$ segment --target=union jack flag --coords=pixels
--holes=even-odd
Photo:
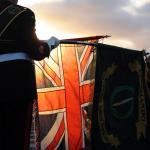
[[[72,150],[78,150],[86,148],[90,146],[90,124],[91,108],[94,88],[95,66],[95,54],[93,51],[94,47],[86,45],[87,46],[76,44],[60,44],[60,46],[56,49],[51,52],[50,57],[38,62],[35,62],[36,78],[37,83],[38,99],[39,118],[40,122],[41,148],[43,150],[51,150],[55,149]],[[94,39],[89,42],[95,42],[99,39]]]

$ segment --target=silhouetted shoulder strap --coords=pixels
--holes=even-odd
[[[12,5],[14,4],[7,6],[4,10],[0,12],[0,38],[2,35],[6,30],[9,26],[19,15],[27,10],[27,8],[17,5]]]

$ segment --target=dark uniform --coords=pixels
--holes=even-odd
[[[8,150],[12,149],[15,150],[19,150],[28,149],[29,139],[29,133],[31,124],[32,112],[32,104],[34,99],[37,99],[36,85],[35,80],[34,65],[32,60],[40,60],[45,58],[49,56],[50,51],[47,43],[41,41],[36,37],[35,30],[35,16],[33,12],[29,9],[24,7],[13,4],[8,1],[0,1],[0,150]],[[44,51],[38,47],[44,46]]]

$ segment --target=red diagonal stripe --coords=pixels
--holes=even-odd
[[[41,61],[40,63],[43,67],[45,71],[55,82],[58,86],[61,86],[61,80],[54,71],[50,68],[46,62],[42,63]]]
[[[81,71],[83,72],[84,69],[87,63],[87,59],[88,60],[91,53],[91,50],[92,46],[88,46],[85,54],[84,53],[84,58],[82,60],[80,64],[81,64]]]
[[[45,149],[48,150],[54,150],[57,146],[60,140],[64,133],[65,126],[64,125],[64,120],[62,120],[62,121],[58,130],[58,131],[53,140],[51,144],[50,142],[50,145]]]
[[[80,63],[81,65],[81,72],[83,72],[88,60],[90,55],[93,48],[93,46],[86,46],[85,45],[86,51],[82,60]],[[92,42],[96,42],[96,40],[92,40],[94,41],[90,41]]]

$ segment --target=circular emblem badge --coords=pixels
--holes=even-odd
[[[126,119],[132,114],[134,106],[134,92],[135,94],[134,88],[128,85],[124,85],[122,86],[118,86],[118,87],[114,89],[110,98],[110,109],[113,116],[118,119]]]

